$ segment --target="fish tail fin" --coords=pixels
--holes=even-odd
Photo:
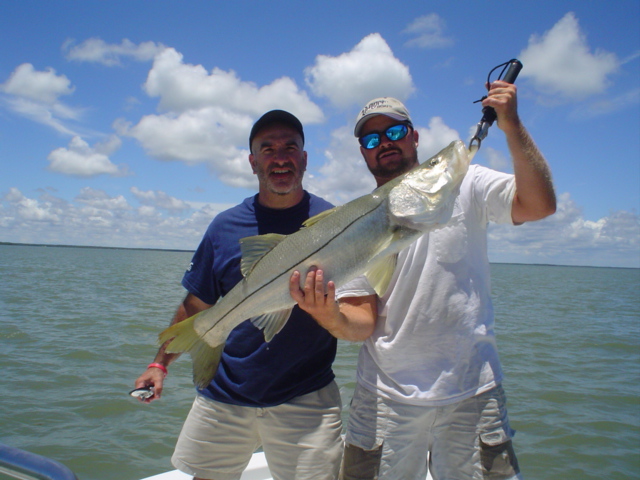
[[[159,334],[158,339],[160,344],[170,341],[166,347],[166,353],[177,353],[190,352],[192,348],[196,345],[198,341],[202,341],[200,337],[194,328],[194,321],[199,314],[196,314],[167,328]]]
[[[203,341],[197,343],[190,352],[192,359],[192,372],[194,385],[198,388],[206,388],[212,380],[216,373],[225,344],[223,343],[216,347],[212,347],[205,342]]]
[[[194,321],[199,314],[196,314],[166,329],[159,334],[159,342],[163,344],[168,341],[165,351],[168,353],[180,353],[187,352],[192,356],[193,376],[194,384],[199,388],[204,388],[208,385],[215,375],[225,343],[212,347],[198,334],[194,328]]]

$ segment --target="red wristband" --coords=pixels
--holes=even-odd
[[[168,372],[167,368],[163,365],[159,363],[157,363],[153,362],[155,363],[150,363],[147,368],[157,368],[161,370],[164,374],[165,378],[167,376]]]

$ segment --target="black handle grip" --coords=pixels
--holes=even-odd
[[[476,134],[471,140],[469,145],[470,149],[472,144],[476,140],[478,149],[482,141],[486,136],[488,132],[488,128],[492,125],[497,118],[497,113],[493,107],[487,106],[482,109],[483,116],[478,124]],[[500,67],[506,67],[501,71],[503,72],[507,70],[503,78],[498,78],[513,85],[523,66],[521,62],[515,58],[496,67],[490,71],[487,81],[487,87],[491,82],[490,78],[492,73]],[[481,99],[484,100],[486,96]]]
[[[517,77],[521,70],[523,66],[521,62],[517,59],[513,59],[507,62],[509,66],[502,80],[510,84],[514,84]],[[491,126],[496,119],[497,115],[493,107],[484,107],[482,111],[483,111],[483,116],[482,121],[486,122]]]
[[[509,67],[507,71],[502,80],[513,85],[515,81],[523,66],[521,62],[517,59],[513,59],[509,61]]]

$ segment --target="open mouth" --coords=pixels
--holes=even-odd
[[[275,168],[270,171],[270,175],[276,178],[279,178],[288,176],[293,174],[293,171],[289,168]]]

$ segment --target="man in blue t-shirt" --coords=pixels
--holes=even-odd
[[[263,333],[247,320],[230,333],[215,377],[206,388],[199,389],[176,446],[172,461],[177,468],[199,479],[238,480],[255,450],[262,446],[274,479],[286,480],[303,479],[332,480],[336,478],[341,458],[341,400],[331,367],[336,351],[336,338],[315,322],[311,316],[296,306],[287,324],[269,343],[265,342]],[[214,305],[242,279],[240,268],[241,253],[239,239],[268,233],[291,234],[297,231],[306,219],[332,207],[328,202],[305,191],[301,184],[307,163],[303,128],[296,116],[281,110],[273,110],[262,116],[253,126],[250,136],[250,164],[259,181],[259,193],[215,217],[204,236],[182,281],[188,293],[175,314],[172,325]],[[160,398],[167,368],[179,355],[166,353],[164,344],[148,368],[136,381],[136,387],[154,387],[154,395],[145,402]]]

